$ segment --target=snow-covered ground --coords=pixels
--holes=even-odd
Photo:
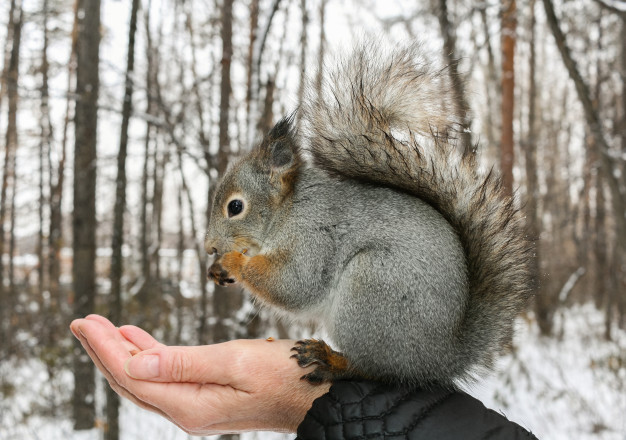
[[[615,329],[613,341],[604,341],[603,314],[591,305],[572,307],[559,313],[555,322],[555,331],[558,336],[553,338],[541,338],[535,325],[525,320],[519,320],[514,353],[503,357],[499,363],[498,373],[489,379],[474,385],[469,391],[487,405],[534,432],[541,439],[571,439],[626,440],[626,332]],[[17,362],[0,361],[0,440],[58,439],[97,440],[102,439],[102,427],[78,434],[73,432],[67,402],[70,396],[72,377],[69,371],[50,377],[42,363],[34,360]],[[122,440],[180,440],[190,438],[168,422],[125,401],[121,414]],[[294,437],[267,433],[245,434],[244,439],[281,439]],[[98,392],[102,396],[103,384]]]
[[[491,379],[476,385],[469,392],[483,401],[485,405],[503,413],[510,419],[532,431],[541,439],[612,440],[626,440],[626,332],[615,329],[613,333],[613,341],[605,341],[604,336],[604,315],[590,304],[559,311],[555,319],[555,333],[559,336],[548,338],[539,337],[537,326],[520,320],[515,340],[516,352],[500,359],[498,373]]]

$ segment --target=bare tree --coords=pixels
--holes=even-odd
[[[72,105],[73,101],[72,86],[75,74],[77,42],[78,13],[78,0],[74,1],[74,17],[71,38],[71,48],[67,71],[67,91],[64,121],[63,125],[60,156],[57,165],[53,167],[51,154],[49,158],[50,210],[50,218],[48,240],[48,266],[51,300],[58,305],[61,301],[60,282],[60,254],[63,241],[63,221],[62,204],[67,151],[69,125],[72,120]]]
[[[300,49],[300,82],[298,92],[298,101],[299,105],[303,102],[306,80],[306,68],[307,36],[307,31],[309,19],[306,3],[306,0],[301,0],[300,4],[301,14],[301,26]],[[266,101],[267,103],[267,96]]]
[[[249,149],[252,145],[256,135],[258,126],[256,118],[258,118],[259,92],[261,88],[261,79],[260,74],[262,57],[266,42],[271,26],[274,17],[280,5],[281,0],[273,0],[271,6],[263,24],[260,28],[261,33],[255,39],[252,58],[251,87],[250,108],[247,115],[248,145]]]
[[[273,108],[274,100],[275,85],[275,81],[273,77],[269,77],[265,85],[265,98],[262,112],[259,121],[258,126],[260,131],[264,133],[268,132],[272,128],[274,120]]]
[[[0,108],[6,93],[8,77],[8,73],[12,51],[15,20],[16,0],[11,0],[9,11],[4,49],[3,54],[3,67],[0,79]]]
[[[472,143],[470,107],[466,97],[463,77],[460,74],[458,69],[459,59],[456,46],[456,40],[455,27],[448,17],[448,11],[447,0],[438,0],[438,6],[437,15],[443,40],[443,53],[447,64],[456,106],[461,117],[460,126],[463,149],[467,152],[471,152],[474,148]]]
[[[494,51],[491,42],[491,37],[486,9],[486,3],[484,7],[479,8],[485,41],[485,46],[487,53],[487,79],[484,83],[484,93],[487,103],[487,121],[489,121],[486,128],[487,132],[488,148],[495,150],[495,156],[499,158],[500,152],[496,149],[497,143],[496,139],[499,137],[500,124],[499,115],[497,111],[497,105],[501,100],[501,91],[497,84],[499,83],[498,72],[495,60]]]
[[[255,66],[254,51],[257,39],[259,12],[259,0],[251,0],[250,11],[250,31],[248,53],[247,63],[246,100],[246,116],[249,117],[251,110],[251,104],[253,96],[253,87],[257,86],[253,82],[253,74]]]
[[[73,260],[74,312],[76,317],[82,317],[93,312],[96,291],[95,278],[96,234],[96,175],[97,113],[99,82],[100,8],[100,0],[79,0],[78,7],[76,103],[75,126],[73,237]],[[95,421],[95,388],[94,367],[86,355],[74,356],[74,377],[73,408],[74,428],[78,430],[93,428]]]
[[[153,45],[151,27],[151,0],[144,8],[143,22],[144,26],[146,67],[145,82],[146,104],[145,112],[147,116],[145,122],[146,126],[145,133],[144,152],[141,185],[140,234],[139,240],[141,276],[137,290],[137,300],[139,309],[143,311],[147,310],[149,302],[150,292],[152,288],[152,224],[149,211],[150,197],[149,190],[151,162],[154,155],[152,151],[156,142],[155,135],[156,128],[153,122],[158,111],[156,87],[156,65],[158,61],[157,49]]]
[[[503,182],[503,187],[507,195],[511,196],[513,192],[514,135],[513,129],[515,94],[514,96],[515,82],[515,65],[514,61],[516,37],[516,31],[517,21],[516,0],[503,0],[502,6],[501,27],[502,76],[501,79],[502,101],[501,105],[502,115],[502,121],[501,142],[500,146],[501,154],[501,170]]]
[[[11,47],[9,60],[3,81],[6,86],[8,101],[7,127],[5,134],[5,152],[2,185],[0,193],[0,259],[3,260],[5,249],[5,223],[7,211],[7,204],[9,204],[10,220],[9,284],[9,293],[5,292],[4,277],[4,263],[0,260],[0,302],[4,303],[1,327],[2,331],[0,335],[4,343],[10,346],[12,339],[10,321],[9,317],[12,311],[15,294],[13,291],[14,277],[13,261],[14,235],[16,176],[16,151],[18,144],[17,115],[19,94],[18,93],[18,85],[21,37],[23,13],[22,4],[12,2],[10,13],[12,14],[9,20],[10,24]],[[10,188],[10,199],[7,193]]]
[[[538,140],[537,113],[536,44],[536,31],[535,0],[530,0],[530,41],[528,107],[528,129],[526,140],[523,144],[525,159],[527,197],[525,205],[527,216],[527,232],[530,238],[535,244],[535,256],[530,262],[533,284],[532,289],[535,293],[535,311],[539,327],[542,334],[549,334],[551,330],[551,311],[547,296],[540,293],[541,280],[540,243],[541,220],[538,208],[538,204],[540,196],[539,192],[537,162],[537,144]]]
[[[616,246],[613,252],[612,263],[610,273],[610,282],[611,286],[606,307],[606,324],[605,337],[610,340],[613,311],[613,302],[616,307],[618,324],[622,328],[626,328],[626,295],[619,295],[618,292],[623,292],[626,287],[626,249],[622,246]],[[616,7],[613,3],[602,0],[595,1],[605,10],[617,15],[621,23],[619,36],[620,48],[620,62],[619,67],[621,75],[621,118],[615,121],[622,154],[626,154],[626,10]],[[626,189],[626,162],[621,166],[622,182],[622,187]],[[623,226],[618,220],[615,234],[619,237],[626,235],[625,231],[619,228]],[[624,243],[626,239],[620,238],[618,243]],[[609,186],[615,185],[609,181]]]
[[[322,86],[323,70],[325,50],[326,41],[325,30],[325,24],[326,6],[327,0],[322,0],[320,3],[319,15],[320,17],[320,35],[319,39],[318,62],[318,67],[315,85],[316,85],[317,94],[321,93]]]
[[[229,130],[231,83],[230,73],[231,59],[233,50],[232,43],[232,16],[233,0],[224,0],[222,7],[221,26],[222,47],[220,99],[219,138],[219,148],[216,167],[220,177],[224,174],[229,157],[230,149],[230,141]],[[232,338],[231,330],[225,321],[229,319],[233,311],[243,299],[241,293],[236,293],[216,285],[213,295],[214,314],[216,319],[212,337],[214,342],[222,342]],[[207,337],[200,332],[201,343]]]
[[[229,127],[230,115],[231,79],[230,74],[233,49],[232,46],[232,14],[233,0],[224,0],[222,7],[221,31],[222,45],[221,74],[221,88],[219,114],[219,132],[218,173],[221,177],[225,173],[225,168],[228,162],[228,156],[230,152],[230,144]]]
[[[50,117],[48,99],[49,101],[49,87],[48,82],[49,72],[48,51],[49,33],[48,29],[49,7],[49,0],[43,0],[42,9],[42,19],[43,41],[40,70],[41,74],[41,85],[40,92],[41,96],[40,107],[40,123],[39,164],[40,169],[39,178],[39,202],[38,206],[39,228],[37,242],[38,272],[38,289],[41,293],[48,288],[44,284],[44,277],[46,265],[46,258],[44,253],[45,239],[45,229],[44,208],[46,204],[45,181],[45,168],[49,161],[52,136],[52,125]]]
[[[116,196],[114,206],[114,213],[112,242],[111,271],[110,275],[111,283],[109,310],[109,319],[114,323],[121,322],[122,306],[122,287],[121,283],[123,271],[123,260],[122,249],[124,241],[124,215],[126,208],[126,164],[128,141],[128,129],[132,111],[134,86],[133,82],[135,47],[135,37],[137,26],[137,18],[139,6],[139,0],[132,0],[128,38],[128,47],[124,96],[122,107],[122,120],[120,132],[120,139],[117,163]],[[105,440],[119,440],[119,408],[120,402],[119,397],[113,388],[107,387],[107,419],[108,427],[105,433]]]

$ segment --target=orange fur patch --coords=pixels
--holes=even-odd
[[[232,251],[225,254],[220,260],[220,264],[225,271],[232,277],[237,280],[242,280],[243,269],[251,258],[237,251]]]

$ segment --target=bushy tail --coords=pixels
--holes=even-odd
[[[386,53],[377,45],[363,44],[350,55],[339,62],[336,68],[324,73],[321,95],[313,88],[301,109],[301,124],[306,146],[315,164],[335,175],[398,188],[424,200],[436,208],[458,233],[467,258],[470,294],[464,324],[459,330],[459,344],[468,351],[464,354],[476,368],[489,368],[494,355],[511,340],[514,317],[523,310],[530,296],[528,263],[533,249],[524,234],[523,219],[510,198],[503,196],[500,180],[492,171],[485,174],[479,172],[474,152],[460,152],[455,145],[455,132],[458,126],[447,71],[434,68],[424,57],[419,46],[394,49]]]

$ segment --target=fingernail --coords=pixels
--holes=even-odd
[[[142,379],[142,380],[155,378],[159,376],[159,361],[160,363],[159,355],[142,355],[131,357],[125,362],[124,369],[129,376],[135,379]]]

